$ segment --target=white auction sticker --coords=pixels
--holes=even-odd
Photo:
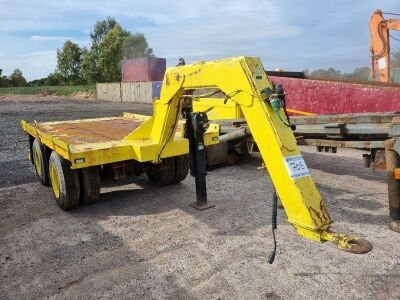
[[[303,177],[310,176],[309,170],[302,156],[303,155],[295,155],[297,156],[292,156],[284,157],[284,161],[289,174],[292,179],[295,179]]]
[[[387,58],[383,57],[379,59],[378,60],[378,65],[379,69],[383,69],[386,68],[387,64],[386,63],[386,59]]]

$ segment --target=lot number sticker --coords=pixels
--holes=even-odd
[[[307,176],[310,176],[309,170],[301,154],[296,156],[289,156],[284,158],[284,161],[289,174],[292,179],[295,179]]]

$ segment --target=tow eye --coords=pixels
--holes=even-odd
[[[356,254],[364,254],[370,252],[373,248],[372,244],[368,241],[362,238],[340,234],[329,231],[324,231],[321,236],[325,241],[329,241],[336,245],[338,249],[348,252]]]

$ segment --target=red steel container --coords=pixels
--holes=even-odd
[[[337,114],[354,113],[377,112],[400,111],[400,84],[387,84],[368,82],[354,82],[342,80],[331,80],[309,79],[268,76],[271,81],[282,84],[284,91],[288,94],[287,99],[287,107],[299,111],[317,114]]]
[[[122,78],[122,82],[133,82],[156,81],[162,81],[166,70],[166,59],[162,58],[150,57],[140,58],[124,60],[121,62]]]

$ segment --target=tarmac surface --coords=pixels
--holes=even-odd
[[[334,222],[334,231],[359,235],[369,240],[375,246],[369,254],[356,255],[337,250],[331,243],[318,244],[300,237],[287,222],[284,210],[279,211],[277,236],[278,252],[274,264],[270,265],[267,260],[273,245],[271,230],[272,185],[267,173],[256,169],[262,162],[257,152],[246,161],[239,164],[210,171],[207,177],[209,200],[217,206],[209,210],[197,211],[188,205],[195,200],[194,178],[188,176],[182,183],[160,188],[154,188],[142,174],[122,186],[103,188],[100,202],[65,212],[56,205],[50,188],[42,186],[36,178],[33,167],[27,159],[29,149],[26,137],[18,126],[21,119],[43,121],[76,119],[119,115],[124,111],[151,114],[152,106],[129,103],[116,103],[80,100],[0,96],[0,299],[65,298],[203,299],[400,299],[400,235],[388,230],[388,211],[385,172],[363,168],[360,151],[339,149],[337,154],[315,152],[314,147],[302,147],[303,154]]]

